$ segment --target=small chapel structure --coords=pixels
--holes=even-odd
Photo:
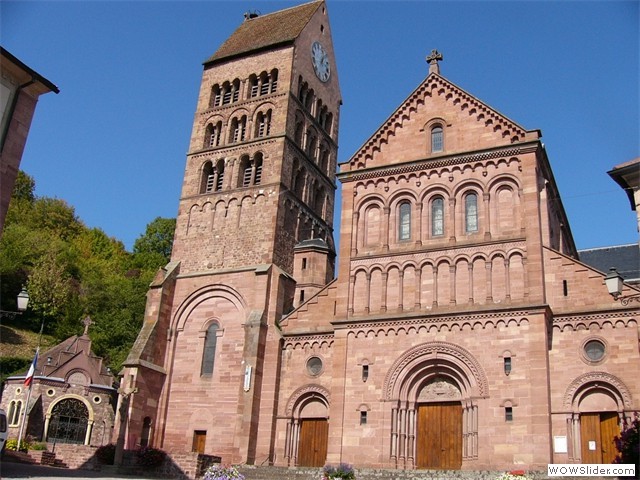
[[[74,335],[47,350],[39,352],[30,386],[25,385],[26,375],[11,376],[5,380],[2,395],[2,407],[7,413],[9,437],[18,439],[22,428],[22,439],[30,438],[52,444],[58,443],[98,446],[109,444],[113,433],[117,395],[114,376],[104,364],[103,359],[92,352],[88,331],[92,322],[88,316],[83,321],[85,328],[82,335]]]
[[[224,462],[287,466],[317,466],[345,461],[361,468],[497,470],[506,468],[545,469],[548,463],[610,463],[616,453],[612,441],[622,422],[640,408],[638,308],[615,300],[604,285],[605,274],[580,262],[539,129],[524,128],[463,89],[440,72],[441,52],[430,53],[426,77],[336,172],[341,93],[326,2],[316,1],[264,15],[249,15],[205,63],[181,192],[171,263],[159,271],[149,290],[144,324],[122,372],[121,401],[128,401],[119,422],[126,449],[145,443],[173,452],[193,451],[220,456]],[[342,184],[339,266],[336,272],[333,215],[337,179]],[[639,291],[624,284],[623,295]]]

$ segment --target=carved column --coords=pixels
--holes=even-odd
[[[388,272],[382,272],[381,277],[382,277],[381,296],[381,309],[380,307],[381,312],[386,312],[387,310],[387,298],[388,276]]]
[[[349,289],[348,310],[348,316],[352,316],[354,312],[354,297],[355,281],[355,277],[354,275],[350,275],[349,280]]]
[[[485,262],[486,270],[486,285],[487,289],[486,300],[487,302],[491,302],[493,301],[492,292],[492,262],[493,261],[489,260]]]
[[[423,217],[422,213],[423,209],[423,204],[421,203],[417,205],[416,204],[417,216],[416,214],[417,218],[416,226],[417,234],[416,245],[418,246],[422,245],[422,223]]]
[[[468,272],[469,294],[469,304],[473,305],[474,301],[473,288],[474,288],[473,277],[473,262],[471,258],[468,264]]]
[[[415,309],[420,309],[421,307],[421,279],[422,269],[423,268],[419,267],[415,269],[415,304],[414,302]]]
[[[404,272],[403,270],[399,270],[398,276],[399,276],[398,280],[399,286],[398,285],[399,290],[398,295],[398,307],[397,305],[398,310],[402,311],[403,310],[403,306],[404,284]]]
[[[454,264],[449,266],[450,274],[450,298],[449,302],[452,306],[456,304],[456,265]]]
[[[359,212],[353,212],[352,221],[352,228],[353,236],[351,254],[352,256],[356,256],[358,252],[359,242],[360,240],[358,224],[359,222]]]
[[[438,269],[437,265],[433,265],[432,267],[433,271],[433,305],[435,308],[438,304]]]
[[[390,233],[389,229],[390,223],[390,207],[383,207],[383,230],[382,234],[383,244],[383,249],[388,252],[389,246],[389,237]]]
[[[491,239],[491,228],[490,205],[490,193],[484,193],[483,196],[484,207],[486,222],[485,235],[484,233],[485,239]]]
[[[507,301],[510,301],[511,297],[510,290],[510,260],[507,258],[504,259],[505,273],[505,296]]]
[[[367,272],[366,275],[366,299],[365,312],[368,313],[370,312],[371,296],[370,298],[371,282],[371,276],[369,272]]]

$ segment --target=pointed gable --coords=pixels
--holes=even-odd
[[[317,1],[261,16],[247,18],[210,58],[204,63],[206,65],[264,49],[291,43],[295,40],[323,2]]]
[[[343,172],[421,160],[510,145],[539,138],[539,130],[528,131],[436,73],[431,73],[409,96],[353,156],[348,162],[342,165]],[[443,127],[443,146],[441,150],[433,152],[431,146],[431,129],[437,126]]]

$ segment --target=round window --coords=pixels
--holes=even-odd
[[[321,359],[318,357],[312,357],[308,359],[307,364],[307,370],[310,375],[315,376],[319,375],[322,371],[323,364]]]
[[[51,397],[55,396],[55,390],[53,389],[48,389],[46,393],[47,395],[47,396]]]
[[[598,362],[604,358],[605,352],[605,345],[601,341],[597,340],[589,340],[584,346],[584,352],[588,360],[592,362]]]

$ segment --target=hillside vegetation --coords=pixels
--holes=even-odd
[[[0,310],[16,311],[16,297],[23,286],[27,288],[30,298],[29,307],[24,314],[8,320],[3,317],[0,333],[0,373],[4,376],[25,371],[32,359],[37,345],[40,326],[44,321],[43,348],[53,345],[73,335],[83,334],[82,320],[89,315],[93,323],[89,330],[94,353],[103,357],[114,372],[118,372],[136,337],[142,323],[148,286],[158,268],[168,262],[172,244],[175,219],[157,218],[147,225],[146,231],[136,241],[132,252],[128,252],[121,241],[107,236],[100,228],[89,228],[76,216],[74,208],[61,199],[46,197],[36,197],[34,179],[23,172],[19,172],[0,242]],[[7,371],[17,367],[17,372]]]

